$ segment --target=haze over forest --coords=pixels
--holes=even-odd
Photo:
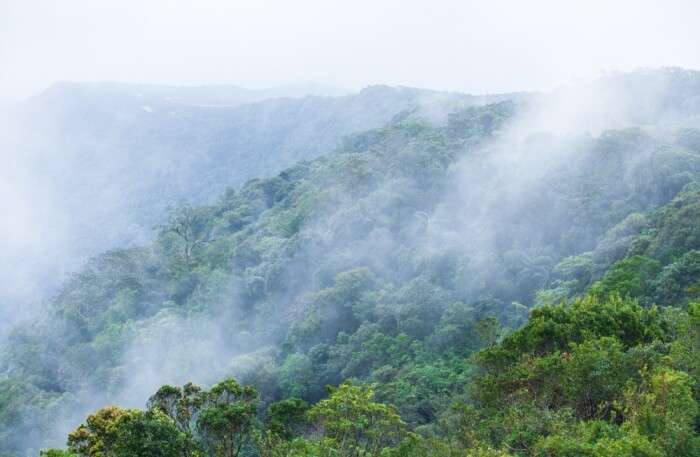
[[[357,2],[343,6],[319,2],[104,2],[71,1],[61,5],[36,0],[9,3],[0,21],[0,196],[0,253],[0,457],[512,456],[700,456],[700,70],[698,7],[692,2],[583,2],[565,6],[557,2]]]

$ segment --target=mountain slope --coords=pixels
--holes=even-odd
[[[483,103],[486,98],[402,88],[372,87],[352,95],[337,97],[312,96],[258,100],[258,98],[296,93],[282,90],[248,92],[233,88],[181,88],[108,84],[63,84],[58,84],[20,106],[3,126],[8,144],[2,146],[13,157],[4,177],[13,197],[2,203],[17,219],[2,230],[5,239],[15,239],[5,249],[9,260],[0,272],[14,284],[13,291],[1,294],[0,307],[14,322],[33,301],[41,300],[91,255],[112,247],[139,244],[151,239],[154,226],[163,222],[167,208],[183,203],[200,204],[211,202],[228,187],[237,187],[249,178],[270,176],[300,160],[312,158],[332,150],[346,134],[382,125],[399,113],[427,104],[441,112],[443,104]]]
[[[394,404],[408,426],[429,436],[451,419],[453,401],[468,399],[483,410],[464,413],[460,420],[496,421],[487,429],[498,445],[531,446],[538,433],[517,427],[519,414],[557,438],[572,407],[577,418],[588,420],[594,416],[584,392],[561,392],[548,380],[573,353],[574,361],[591,354],[629,359],[625,373],[639,371],[641,361],[680,358],[681,330],[672,309],[661,314],[617,297],[619,293],[684,309],[697,297],[697,184],[700,180],[700,147],[697,129],[687,129],[683,115],[678,129],[664,122],[591,134],[525,129],[533,111],[530,103],[503,102],[454,110],[441,122],[429,122],[419,113],[405,113],[383,127],[348,136],[333,153],[296,164],[273,177],[250,180],[239,189],[226,191],[211,205],[178,207],[161,227],[155,240],[141,247],[115,250],[99,255],[62,287],[45,319],[17,327],[3,351],[0,390],[0,436],[8,451],[57,443],[93,409],[112,403],[141,407],[160,384],[193,381],[210,384],[230,374],[256,386],[264,403],[292,396],[313,402],[326,396],[324,387],[352,379],[376,383],[377,400]],[[504,342],[475,365],[473,353],[500,340]],[[524,329],[505,336],[527,321],[530,307],[548,305]],[[533,387],[543,404],[529,405],[518,400]],[[622,401],[622,380],[603,400]],[[656,289],[636,288],[651,271]],[[513,424],[513,435],[497,436],[500,424]],[[587,296],[572,307],[556,305],[563,299]],[[584,336],[570,333],[571,323],[591,331]],[[578,365],[565,365],[565,375],[576,378]],[[552,423],[546,423],[549,405],[558,409]],[[674,368],[690,372],[693,364],[685,360]],[[617,275],[616,264],[634,259]],[[599,338],[619,338],[623,347]],[[474,385],[477,370],[485,377]],[[620,409],[600,407],[601,414]]]

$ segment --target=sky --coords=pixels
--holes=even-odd
[[[608,71],[623,71],[644,67],[679,66],[700,70],[700,2],[675,0],[562,1],[532,0],[525,1],[373,0],[333,1],[325,0],[149,0],[0,0],[0,101],[18,101],[43,90],[55,81],[111,81],[184,85],[231,84],[254,88],[311,82],[353,89],[380,83],[476,93],[488,93],[521,90],[545,90],[580,79],[592,78]]]

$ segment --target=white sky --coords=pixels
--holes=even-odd
[[[151,0],[0,0],[0,100],[16,100],[37,92],[58,80],[146,82],[190,85],[223,83],[259,87],[310,81],[354,89],[373,83],[398,84],[477,93],[545,89],[577,79],[595,76],[604,71],[675,65],[700,70],[700,1],[647,0],[516,0],[460,1],[438,0],[354,0],[350,1],[316,0]]]

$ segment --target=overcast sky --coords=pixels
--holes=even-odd
[[[310,81],[353,89],[377,82],[479,93],[542,89],[604,72],[642,67],[675,66],[700,69],[700,1],[591,0],[511,0],[465,1],[363,0],[342,1],[327,0],[138,0],[0,0],[0,99],[15,100],[36,93],[58,80],[146,82],[189,85],[222,83],[258,87]]]

